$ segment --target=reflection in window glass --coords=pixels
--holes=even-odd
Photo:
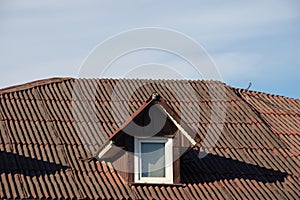
[[[141,143],[141,161],[142,173],[142,177],[165,177],[165,143]]]

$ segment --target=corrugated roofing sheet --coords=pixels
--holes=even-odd
[[[114,199],[278,199],[300,199],[300,194],[300,100],[244,90],[236,89],[219,82],[209,81],[122,80],[104,79],[49,79],[1,90],[0,103],[0,198],[33,198]],[[180,112],[181,105],[191,110],[184,113],[185,122],[196,131],[201,142],[209,127],[221,135],[215,146],[211,144],[199,145],[182,157],[181,164],[182,185],[147,185],[126,183],[110,163],[98,161],[91,156],[127,118],[114,115],[111,109],[112,102],[117,100],[123,105],[128,105],[129,115],[135,112],[154,92],[158,92],[175,112]],[[223,130],[215,123],[210,121],[211,107],[227,108]],[[84,99],[87,103],[85,107],[75,101]],[[120,86],[120,94],[113,93],[116,85]],[[225,88],[226,98],[217,99]],[[209,153],[206,157],[199,159],[198,154]],[[135,91],[133,86],[142,85],[142,89]],[[200,109],[195,117],[195,107]],[[208,92],[209,87],[214,89],[213,93]],[[135,92],[128,99],[128,93]],[[86,133],[88,137],[81,138]],[[193,91],[186,88],[193,87]],[[211,151],[207,152],[212,145]]]

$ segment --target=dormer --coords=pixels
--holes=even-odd
[[[188,133],[188,127],[183,128],[180,124],[180,118],[157,93],[154,93],[137,111],[133,113],[131,117],[125,121],[119,129],[115,131],[105,145],[101,149],[98,154],[98,159],[108,161],[112,163],[114,167],[126,182],[140,184],[180,184],[180,155],[185,151],[196,143],[192,137]]]

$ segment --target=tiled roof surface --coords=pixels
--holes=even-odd
[[[219,199],[300,199],[300,175],[300,100],[237,89],[212,81],[170,81],[91,79],[86,80],[62,79],[50,79],[1,90],[0,103],[0,127],[1,131],[0,144],[0,198],[48,198],[135,199],[204,199],[208,198]],[[120,102],[129,105],[130,114],[134,113],[149,97],[155,91],[161,95],[175,112],[179,112],[181,105],[188,109],[184,117],[188,125],[197,131],[199,142],[205,136],[209,127],[221,135],[216,145],[208,143],[199,144],[181,158],[181,174],[182,184],[174,185],[154,185],[126,183],[110,163],[98,161],[92,158],[92,153],[127,119],[114,117],[110,108],[113,89],[117,82],[122,88],[123,95],[120,95]],[[86,101],[95,105],[95,118],[91,117],[88,109],[72,104],[73,87],[78,89],[77,95],[83,95]],[[210,109],[214,106],[227,109],[224,128],[222,130],[215,121],[210,121]],[[128,100],[125,93],[131,93],[131,88],[141,83],[145,84],[142,90],[136,91]],[[226,99],[218,98],[224,88],[226,93]],[[82,139],[79,133],[91,134],[91,137]],[[206,157],[199,159],[198,154],[209,153]],[[198,115],[194,116],[194,108],[200,108]],[[187,89],[187,85],[194,89],[194,93]],[[208,88],[213,89],[213,93],[208,93]],[[211,102],[210,94],[215,95]],[[90,88],[96,88],[95,92]],[[207,152],[212,147],[211,151]]]
[[[245,100],[249,105],[254,107],[254,110],[260,114],[266,121],[270,127],[273,133],[274,133],[289,147],[289,151],[287,152],[289,157],[299,157],[300,149],[300,107],[298,99],[293,99],[280,96],[272,95],[263,93],[240,90],[240,93]]]

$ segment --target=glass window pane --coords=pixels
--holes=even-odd
[[[143,143],[142,141],[141,146],[141,157],[142,173],[142,177],[165,177],[165,143]]]

